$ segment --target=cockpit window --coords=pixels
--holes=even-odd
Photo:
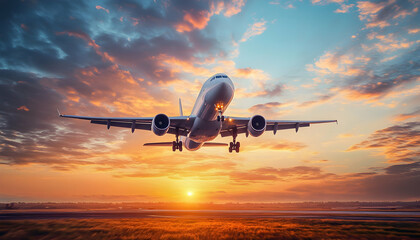
[[[210,81],[212,81],[216,78],[228,78],[228,76],[224,75],[218,75],[220,76],[215,76],[210,79]]]

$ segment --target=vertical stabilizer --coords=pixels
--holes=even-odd
[[[179,98],[179,106],[180,116],[183,116],[183,112],[182,107],[181,98]]]

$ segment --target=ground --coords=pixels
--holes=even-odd
[[[87,239],[91,240],[98,239],[420,239],[420,222],[390,221],[357,220],[317,219],[279,218],[139,218],[141,219],[132,218],[128,219],[64,219],[42,220],[0,220],[0,239]]]

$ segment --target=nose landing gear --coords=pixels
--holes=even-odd
[[[237,133],[237,129],[235,128],[232,129],[233,142],[230,142],[229,146],[229,150],[230,154],[234,149],[238,154],[240,150],[240,142],[236,142]]]
[[[223,122],[225,118],[222,114],[223,106],[224,105],[215,105],[216,109],[218,112],[217,121],[221,121]]]
[[[173,141],[173,144],[172,149],[174,152],[178,149],[181,153],[182,152],[183,146],[182,141],[179,141],[179,130],[177,127],[176,132],[176,141]]]

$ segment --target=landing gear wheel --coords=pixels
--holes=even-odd
[[[238,154],[240,149],[240,144],[238,141],[235,145],[235,149]]]
[[[177,144],[176,141],[173,141],[172,151],[173,150],[175,152],[177,148]]]
[[[232,153],[232,147],[229,147],[229,153]]]
[[[221,118],[220,116],[217,116],[217,120],[218,122],[222,119]]]
[[[183,148],[182,144],[183,146],[182,142],[179,142],[178,144],[178,148],[181,153]]]
[[[221,116],[221,121],[223,122],[225,118],[224,116]]]

